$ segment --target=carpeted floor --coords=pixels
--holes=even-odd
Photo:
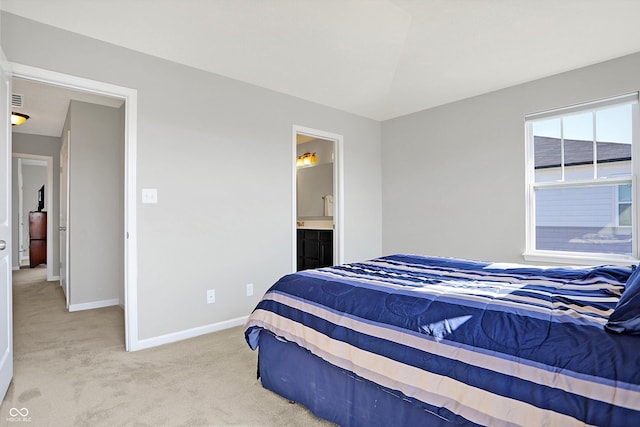
[[[314,417],[304,406],[291,404],[279,396],[262,388],[255,376],[257,355],[248,348],[239,327],[172,344],[131,353],[124,352],[124,330],[123,311],[118,307],[114,307],[70,313],[64,308],[64,296],[58,282],[45,282],[46,269],[22,269],[14,273],[14,379],[0,408],[0,425],[28,426],[328,426],[332,424]],[[29,411],[25,418],[16,413],[17,408],[24,414]]]

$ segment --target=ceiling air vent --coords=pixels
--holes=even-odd
[[[12,94],[12,107],[19,108],[23,108],[23,95],[19,94]]]

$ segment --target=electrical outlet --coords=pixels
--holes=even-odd
[[[253,283],[250,283],[246,285],[246,296],[253,296],[254,291],[254,287]]]
[[[157,193],[157,189],[153,188],[143,188],[142,191],[142,203],[149,204],[154,204],[158,203]]]
[[[207,290],[207,304],[215,303],[215,290],[213,289],[209,289],[211,290]]]

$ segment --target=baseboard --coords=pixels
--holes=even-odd
[[[91,302],[87,303],[77,304],[69,304],[69,312],[72,312],[86,310],[99,308],[108,307],[121,304],[119,299],[111,299],[109,300],[104,300]]]
[[[238,326],[241,326],[245,324],[248,316],[241,317],[199,327],[150,338],[141,340],[138,341],[136,347],[129,350],[132,351],[141,350],[188,339],[214,332]]]
[[[58,281],[60,280],[60,276],[52,276],[49,278],[48,276],[47,281]]]
[[[20,270],[20,266],[13,266],[12,269],[14,271]]]

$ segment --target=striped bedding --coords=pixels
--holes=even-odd
[[[392,255],[363,262],[300,272],[282,277],[265,295],[247,321],[244,335],[251,348],[257,349],[259,332],[266,330],[287,341],[293,342],[329,363],[391,391],[398,391],[425,410],[480,425],[502,426],[523,425],[573,426],[578,425],[617,426],[640,425],[640,336],[609,334],[603,327],[618,300],[632,269],[620,267],[572,268],[545,268],[409,255]]]

